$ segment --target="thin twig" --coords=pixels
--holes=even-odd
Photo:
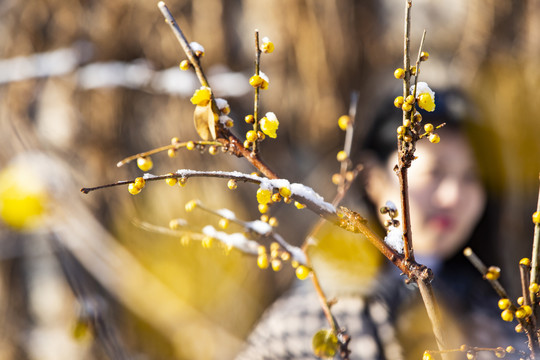
[[[253,126],[253,130],[258,136],[258,127],[259,121],[258,117],[260,89],[257,85],[254,90],[254,110],[253,114],[254,120]],[[255,36],[254,34],[256,52],[255,53],[255,75],[259,76],[260,72],[260,62],[261,52],[259,40],[259,31],[255,29]],[[252,153],[256,154],[258,149],[257,145],[259,140],[257,135],[257,139],[253,142]]]
[[[488,279],[485,275],[487,274],[488,270],[487,266],[483,263],[481,259],[476,255],[470,247],[466,247],[463,252],[464,255],[471,263],[482,275],[490,284],[496,292],[500,298],[509,298],[509,297],[506,291],[497,279]]]
[[[243,143],[227,129],[220,127],[218,133],[221,138],[229,148],[229,151],[236,156],[245,158],[262,173],[269,178],[274,179],[280,178],[266,165],[262,161],[258,155],[251,152],[243,146]],[[210,87],[205,75],[200,64],[199,60],[194,53],[171,13],[163,1],[159,1],[158,6],[169,25],[179,41],[183,49],[195,70],[201,85]],[[219,113],[219,112],[215,103],[214,95],[212,92],[212,108],[216,109],[215,113]]]
[[[421,55],[423,50],[423,47],[426,35],[426,30],[424,30],[423,33],[420,44],[417,58],[415,67],[416,67],[415,77],[414,88],[413,96],[416,102],[416,97],[417,85],[420,72]]]
[[[154,154],[172,149],[177,150],[181,148],[186,147],[191,143],[195,145],[201,145],[205,146],[210,145],[221,147],[226,145],[218,141],[202,141],[191,141],[181,142],[173,144],[163,146],[144,152],[139,153],[134,155],[132,155],[123,159],[117,163],[117,167],[120,167],[129,163],[134,160],[136,160],[141,157],[146,157]]]
[[[433,290],[431,283],[424,281],[416,281],[429,318],[431,322],[433,330],[438,347],[441,351],[447,349],[447,345],[445,341],[445,337],[442,325],[442,319],[440,314],[440,310],[437,303]],[[444,360],[448,356],[444,353],[440,354]]]
[[[540,223],[535,224],[534,230],[533,241],[533,245],[531,261],[531,274],[530,279],[531,283],[537,283],[538,285],[539,279],[539,264],[540,242]],[[540,187],[539,190],[537,203],[537,207],[536,211],[540,213]],[[536,294],[532,294],[532,302],[536,305]],[[539,177],[540,180],[540,174]]]
[[[164,2],[160,1],[158,4],[159,8],[172,30],[182,47],[191,64],[194,68],[197,76],[202,86],[210,87],[208,81],[201,67],[199,57],[195,53],[178,25],[172,14]]]
[[[350,185],[354,179],[347,180],[347,172],[351,164],[350,156],[351,152],[353,138],[354,132],[354,125],[356,114],[356,110],[358,106],[359,95],[357,91],[353,91],[351,94],[351,98],[350,102],[348,115],[350,120],[348,124],[346,129],[345,140],[343,150],[347,155],[345,160],[341,161],[340,172],[340,180],[338,184],[338,195],[341,194],[341,200],[344,196]]]

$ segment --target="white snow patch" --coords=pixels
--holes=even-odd
[[[235,213],[232,211],[228,209],[224,208],[225,209],[220,209],[216,211],[220,216],[229,220],[235,220],[236,218]]]
[[[227,245],[238,249],[246,253],[254,254],[258,254],[258,248],[259,244],[255,241],[247,239],[242,233],[233,233],[231,234],[216,230],[213,226],[207,224],[202,230],[203,234],[204,234],[218,240]]]
[[[397,207],[395,203],[389,200],[385,203],[385,207],[389,209],[390,210],[397,211]]]
[[[418,82],[417,85],[416,95],[419,96],[417,95],[424,93],[428,93],[434,100],[435,96],[435,92],[432,90],[430,88],[426,82]],[[414,93],[414,85],[412,85],[410,89],[411,94]]]
[[[399,253],[402,254],[404,253],[404,248],[403,233],[401,229],[402,228],[391,227],[387,233],[386,237],[384,239],[385,243],[391,247]]]
[[[189,44],[191,48],[194,52],[199,52],[204,53],[205,51],[204,47],[199,43],[197,42],[192,42]]]
[[[228,100],[226,100],[222,98],[215,98],[216,105],[220,111],[224,109],[229,105],[227,101]]]
[[[258,234],[262,235],[266,235],[272,232],[272,227],[267,223],[260,220],[256,220],[254,221],[248,222],[246,223],[246,227],[250,230],[255,232]]]

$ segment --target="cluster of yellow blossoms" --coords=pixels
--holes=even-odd
[[[266,269],[270,266],[275,271],[281,270],[283,262],[291,260],[291,254],[283,249],[281,247],[277,242],[272,242],[270,245],[270,254],[268,254],[266,247],[261,244],[258,249],[257,266],[262,269]],[[308,267],[304,265],[300,265],[297,261],[293,260],[291,262],[291,266],[296,269],[295,272],[297,277],[301,280],[306,279],[309,275],[311,271]]]
[[[531,301],[537,296],[540,291],[540,286],[536,283],[531,283],[529,286],[529,294],[519,297],[517,300],[518,308],[513,304],[511,300],[507,298],[503,298],[499,300],[498,305],[501,310],[501,318],[505,321],[510,322],[514,320],[514,317],[520,320],[525,319],[531,316],[533,312],[531,305]],[[526,258],[520,259],[520,266],[528,268],[530,267],[530,259]],[[523,332],[523,327],[521,322],[515,328],[516,332]],[[527,298],[523,297],[527,295]]]
[[[405,97],[400,95],[394,99],[394,106],[408,113],[412,112],[411,116],[407,116],[402,125],[398,127],[397,132],[398,139],[408,142],[413,141],[413,135],[412,128],[422,120],[422,116],[415,109],[416,104],[420,108],[430,112],[435,111],[435,94],[425,82],[418,82],[410,87],[410,94]],[[439,135],[434,133],[434,128],[432,124],[426,124],[424,127],[425,134],[419,136],[421,138],[427,135],[430,142],[434,143],[438,143],[440,139]],[[406,72],[403,68],[399,68],[394,71],[394,77],[397,79],[405,79]],[[426,61],[430,55],[426,52],[421,52],[420,61]],[[409,74],[414,76],[418,75],[415,65],[409,69]]]
[[[511,354],[516,353],[516,349],[512,346],[508,346],[505,348],[501,347],[493,348],[477,348],[465,345],[461,345],[459,349],[451,350],[446,351],[449,352],[460,352],[465,353],[468,360],[473,360],[477,359],[477,355],[479,351],[487,352],[491,352],[498,358],[505,358],[507,354]],[[439,351],[425,351],[423,355],[423,360],[435,360],[433,354],[442,353]]]

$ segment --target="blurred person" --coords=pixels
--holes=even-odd
[[[442,310],[443,322],[450,346],[457,349],[461,344],[486,347],[517,345],[512,325],[501,320],[495,292],[460,252],[464,247],[471,246],[486,261],[496,261],[492,241],[496,216],[495,199],[484,184],[482,168],[486,164],[482,159],[483,151],[491,155],[489,166],[495,166],[495,158],[481,138],[490,134],[479,122],[470,105],[459,91],[449,90],[436,94],[435,113],[425,114],[423,123],[447,124],[436,131],[442,140],[437,145],[425,140],[417,142],[416,159],[409,171],[409,193],[414,252],[417,262],[431,268],[436,276],[433,285]],[[328,299],[337,299],[331,310],[340,325],[350,334],[351,359],[420,359],[425,350],[437,350],[430,323],[415,284],[407,285],[397,269],[389,263],[382,264],[381,255],[358,237],[329,224],[309,240],[307,251],[313,268]],[[236,359],[313,359],[312,338],[317,331],[329,327],[311,282],[296,284],[267,311],[248,339],[246,348]],[[359,152],[365,168],[361,188],[371,214],[370,226],[386,220],[378,210],[389,200],[399,205],[399,182],[393,169],[397,162],[396,129],[401,123],[401,112],[386,104],[375,119]],[[479,357],[493,358],[493,353],[478,353]],[[459,352],[455,356],[462,358],[466,355]]]

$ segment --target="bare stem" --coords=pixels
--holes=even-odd
[[[260,91],[260,86],[256,86],[254,93],[254,109],[253,118],[254,116],[253,131],[258,135],[258,125],[259,121],[258,116],[259,101]],[[260,62],[261,52],[259,40],[259,31],[255,29],[255,37],[254,35],[256,52],[255,55],[255,75],[259,76],[260,72]],[[253,143],[252,153],[256,154],[257,152],[258,137]]]
[[[171,149],[177,150],[184,147],[187,147],[190,141],[181,142],[173,144],[163,146],[147,151],[132,155],[123,159],[117,163],[117,167],[120,167],[129,163],[132,161],[137,159],[141,157],[145,157]],[[218,141],[206,141],[191,141],[194,145],[211,145],[219,147],[224,146],[224,144]]]
[[[533,245],[531,261],[531,272],[530,279],[531,283],[538,283],[539,279],[539,264],[540,242],[540,224],[535,224],[534,230],[533,241]],[[540,187],[539,191],[536,211],[540,212]],[[536,303],[536,295],[532,295],[533,299],[532,300],[533,304]]]
[[[426,35],[426,30],[424,30],[423,33],[420,44],[417,58],[416,63],[416,71],[413,96],[414,96],[415,100],[416,98],[417,85],[420,72],[421,56],[423,49],[425,39]]]
[[[172,14],[164,2],[161,0],[158,4],[159,8],[172,30],[182,47],[191,64],[194,68],[197,76],[202,86],[210,87],[208,81],[201,67],[199,57],[195,53],[178,25]]]
[[[400,185],[402,224],[404,247],[404,253],[406,261],[414,261],[414,257],[412,239],[412,234],[410,222],[408,188],[408,169],[412,160],[409,159],[414,151],[414,145],[411,144],[412,148],[407,150],[404,140],[398,140],[398,168],[397,173]],[[407,0],[405,9],[404,42],[404,62],[405,76],[403,82],[403,97],[407,99],[410,89],[410,79],[411,75],[410,64],[410,32],[411,14],[412,0]],[[403,120],[410,118],[411,111],[407,111],[403,110]]]
[[[351,152],[353,138],[354,132],[354,124],[356,115],[356,111],[358,104],[359,97],[358,92],[354,91],[351,94],[351,99],[349,107],[349,112],[348,114],[350,121],[346,129],[345,140],[343,150],[347,155],[347,160],[341,161],[340,170],[340,181],[338,185],[338,195],[341,194],[340,201],[347,191],[353,179],[347,181],[347,172],[351,164],[350,156]]]
[[[447,348],[445,341],[444,331],[442,325],[442,321],[439,308],[434,295],[432,287],[430,282],[425,279],[418,279],[416,282],[419,288],[420,293],[424,303],[428,316],[431,322],[436,341],[439,349],[442,351]],[[447,355],[444,353],[440,353],[443,359],[447,358]]]
[[[496,292],[500,298],[509,298],[507,293],[498,280],[494,279],[487,279],[485,275],[487,274],[488,270],[487,266],[483,263],[481,259],[474,253],[470,247],[466,247],[463,252],[464,255],[471,263],[482,275],[490,284]]]

